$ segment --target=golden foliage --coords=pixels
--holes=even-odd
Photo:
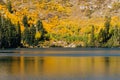
[[[41,38],[41,34],[38,30],[35,35],[35,38],[36,40]]]
[[[62,4],[55,2],[51,0],[52,1],[47,2],[47,3],[44,1],[37,3],[39,2],[33,1],[32,0],[33,5],[32,9],[29,4],[25,3],[23,4],[20,2],[16,2],[16,4],[12,4],[13,6],[13,8],[14,12],[12,14],[10,13],[9,12],[5,6],[6,5],[0,5],[0,12],[4,11],[3,12],[4,14],[6,18],[7,18],[11,19],[12,23],[17,24],[19,22],[20,22],[21,30],[24,31],[24,27],[22,21],[23,16],[26,15],[28,16],[28,21],[29,25],[37,24],[36,23],[39,18],[40,20],[40,13],[45,13],[45,15],[46,15],[51,12],[61,13],[70,14],[71,12],[71,8],[69,7],[63,6]],[[95,34],[97,34],[101,31],[99,30],[104,27],[104,18],[96,18],[86,19],[82,19],[66,18],[68,19],[59,18],[59,16],[54,14],[54,16],[50,17],[47,18],[47,20],[45,19],[42,20],[44,28],[45,28],[48,33],[52,34],[67,35],[71,36],[72,35],[78,35],[82,36],[82,35],[87,33],[88,34],[90,33],[91,29],[90,25],[94,25],[95,29]],[[120,18],[116,16],[113,16],[111,19],[111,27],[116,25],[120,25]],[[41,33],[37,32],[35,38],[36,36],[36,39],[41,37]],[[14,5],[20,5],[18,6],[14,7],[16,6]],[[19,6],[24,6],[22,7]]]

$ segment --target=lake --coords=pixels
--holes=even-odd
[[[0,80],[120,80],[120,48],[54,48],[38,49],[40,48],[32,49],[28,49],[22,48],[20,49],[14,49],[0,50]]]

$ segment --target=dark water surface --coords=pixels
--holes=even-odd
[[[55,48],[50,48],[48,49],[14,49],[0,50],[0,80],[120,80],[120,48],[110,48],[96,49],[90,48],[86,49],[82,48],[71,49]]]

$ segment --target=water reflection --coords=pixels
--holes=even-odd
[[[72,79],[77,80],[96,80],[97,77],[97,80],[118,80],[120,77],[120,57],[26,57],[22,56],[20,57],[0,57],[0,79],[8,80],[12,79],[13,80],[15,79],[20,80],[18,79],[23,80],[35,79],[38,80],[46,79],[53,80],[71,80],[69,79],[74,80]]]

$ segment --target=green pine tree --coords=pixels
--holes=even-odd
[[[11,1],[7,1],[7,7],[9,12],[12,13],[13,13],[12,8],[12,6]]]
[[[23,17],[22,23],[23,21],[23,24],[26,28],[29,27],[28,20],[28,18],[25,14]]]
[[[24,33],[23,37],[24,36],[23,38],[24,44],[28,44],[30,47],[30,32],[29,28],[25,28]]]
[[[105,26],[104,31],[105,34],[104,35],[104,42],[107,42],[108,41],[110,37],[109,32],[110,27],[111,17],[108,17],[108,15],[105,19],[105,21],[104,28]]]
[[[90,39],[90,46],[93,47],[95,46],[95,42],[94,35],[94,26],[92,26]]]
[[[39,32],[40,31],[43,35],[44,31],[44,30],[42,22],[39,20],[38,19],[36,26]]]
[[[20,23],[18,21],[17,28],[17,42],[18,46],[21,46],[21,32]]]
[[[37,30],[35,31],[39,31],[41,34],[41,40],[44,40],[46,32],[43,26],[42,21],[38,20],[36,24],[36,28]]]
[[[33,24],[30,29],[30,45],[33,46],[34,46],[35,42],[35,38],[36,30]]]

